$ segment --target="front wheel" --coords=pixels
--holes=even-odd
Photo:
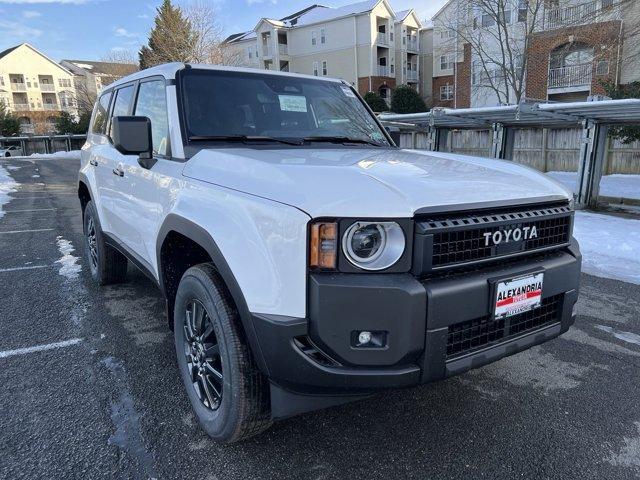
[[[232,443],[260,433],[271,426],[268,383],[257,368],[240,330],[238,315],[218,273],[211,264],[201,264],[187,270],[180,281],[175,301],[174,322],[175,346],[180,373],[194,412],[201,426],[211,438],[220,443]]]

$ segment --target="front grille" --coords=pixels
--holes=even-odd
[[[418,265],[421,274],[446,268],[488,261],[499,258],[523,254],[568,245],[571,234],[572,212],[567,204],[516,210],[505,210],[495,213],[484,213],[434,217],[418,220],[416,224],[416,250],[425,249],[420,258],[422,265]],[[500,235],[506,238],[507,232],[511,233],[517,229],[520,233],[517,239],[511,238],[496,245],[491,239],[494,234]],[[537,234],[533,239],[526,236],[535,228]]]
[[[451,325],[448,330],[447,353],[447,360],[453,359],[484,348],[497,345],[517,336],[558,322],[560,317],[563,294],[559,294],[542,300],[541,306],[533,310],[499,320],[495,320],[488,316]]]

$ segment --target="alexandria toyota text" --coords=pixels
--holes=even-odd
[[[535,225],[531,227],[526,226],[521,228],[517,227],[512,229],[492,232],[487,232],[483,234],[485,241],[485,246],[497,245],[503,242],[507,243],[511,241],[517,241],[533,239],[538,237],[536,226]]]

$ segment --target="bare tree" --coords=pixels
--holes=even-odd
[[[456,4],[446,12],[435,24],[436,31],[445,33],[449,38],[447,55],[453,55],[456,63],[459,56],[464,53],[465,44],[470,52],[472,89],[477,93],[487,90],[494,93],[499,103],[518,103],[525,98],[525,74],[527,66],[527,52],[533,33],[542,26],[543,0],[456,0]]]
[[[193,62],[198,63],[225,65],[238,65],[240,58],[223,45],[223,28],[217,19],[217,13],[213,2],[202,0],[192,0],[186,5],[185,10],[186,17],[190,23],[195,35],[195,40],[193,44],[191,57]]]
[[[622,19],[620,29],[607,45],[592,51],[591,58],[584,66],[586,72],[591,76],[591,69],[601,60],[606,62],[617,58],[618,63],[611,66],[611,78],[618,82],[619,66],[640,60],[640,47],[638,43],[640,32],[640,2],[636,0],[621,0],[562,3],[555,0],[454,0],[449,7],[435,22],[435,33],[448,37],[441,52],[452,57],[456,66],[466,49],[471,58],[471,92],[477,95],[493,93],[500,104],[519,103],[526,99],[526,75],[530,62],[530,48],[536,34],[552,29],[564,28],[563,34],[569,39],[573,37],[572,28],[576,30],[576,38],[580,37],[586,25],[611,19]],[[552,65],[580,47],[580,43],[569,40],[565,45],[554,52],[551,59]],[[557,74],[563,75],[563,69],[558,69]]]

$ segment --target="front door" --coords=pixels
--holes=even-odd
[[[165,84],[164,79],[153,79],[140,82],[136,103],[133,109],[133,115],[150,118],[152,127],[153,155],[156,162],[150,169],[146,169],[139,164],[137,155],[119,155],[116,167],[123,174],[115,179],[121,185],[116,191],[113,202],[113,215],[122,232],[121,241],[138,256],[144,266],[154,271],[156,270],[156,251],[155,246],[159,227],[167,212],[171,207],[172,197],[171,192],[176,190],[176,182],[180,181],[183,163],[170,160],[169,134]]]

